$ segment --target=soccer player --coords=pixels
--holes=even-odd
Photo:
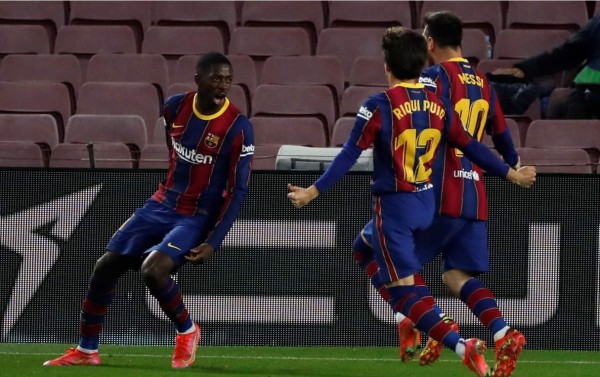
[[[500,161],[484,146],[471,138],[461,125],[452,108],[417,82],[427,60],[427,43],[423,37],[413,31],[395,27],[387,30],[382,42],[386,71],[390,89],[368,98],[357,114],[355,126],[340,152],[323,175],[309,189],[288,184],[288,197],[297,209],[307,204],[329,188],[349,171],[362,151],[373,144],[374,164],[372,189],[375,231],[372,239],[375,258],[381,279],[390,295],[390,305],[394,311],[402,313],[413,321],[417,327],[456,352],[466,366],[478,376],[485,376],[489,369],[482,354],[486,349],[484,342],[476,338],[465,340],[434,312],[431,305],[420,299],[415,289],[413,275],[423,267],[414,251],[414,236],[417,230],[428,228],[434,217],[435,198],[430,179],[432,163],[440,142],[443,138],[484,167],[487,171],[524,187],[530,187],[535,180],[535,168],[516,171]]]
[[[191,319],[182,299],[180,288],[170,275],[174,273],[186,262],[203,263],[218,249],[237,216],[247,193],[254,143],[251,123],[226,97],[231,85],[233,72],[231,62],[221,53],[209,53],[202,56],[197,63],[195,79],[197,91],[173,96],[167,99],[163,109],[169,150],[169,166],[166,179],[158,185],[158,190],[117,231],[108,243],[106,253],[96,262],[81,310],[80,335],[79,347],[68,350],[63,356],[45,362],[44,366],[81,365],[100,365],[99,337],[107,310],[112,301],[117,281],[128,269],[139,269],[144,283],[159,303],[162,310],[174,324],[177,334],[171,364],[172,368],[184,368],[193,364],[201,330]]]

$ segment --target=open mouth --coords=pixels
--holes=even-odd
[[[215,98],[215,103],[220,106],[224,104],[226,96],[226,93],[217,93],[214,98]]]

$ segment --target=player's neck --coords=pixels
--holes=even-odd
[[[434,58],[436,64],[439,64],[455,58],[461,58],[462,56],[462,50],[460,47],[456,49],[451,48],[447,47],[447,48],[440,49],[437,53]]]
[[[390,89],[397,85],[402,84],[414,84],[418,83],[418,78],[411,79],[405,80],[398,79],[390,75],[389,82]]]

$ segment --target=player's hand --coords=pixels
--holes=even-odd
[[[304,206],[310,202],[318,196],[319,192],[317,188],[313,185],[308,188],[304,188],[292,185],[293,184],[288,183],[288,188],[289,192],[287,196],[288,198],[296,208],[300,208]]]
[[[498,68],[492,72],[492,75],[504,75],[513,76],[516,78],[523,79],[525,76],[524,72],[520,69],[518,68]]]
[[[527,188],[531,187],[534,183],[536,179],[536,168],[533,166],[525,166],[515,171],[511,169],[511,171],[516,173],[512,179],[508,179],[512,182],[522,187]]]
[[[211,258],[215,250],[210,244],[206,243],[202,243],[202,244],[190,250],[189,254],[184,256],[187,261],[194,264],[201,264],[210,258]]]

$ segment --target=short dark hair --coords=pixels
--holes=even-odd
[[[462,22],[459,17],[448,11],[440,11],[426,14],[424,18],[424,24],[427,28],[426,33],[426,37],[430,37],[441,47],[448,47],[457,48],[461,46],[463,30],[462,26]]]
[[[196,64],[196,74],[201,75],[205,74],[209,69],[211,67],[215,65],[219,65],[224,64],[232,66],[229,60],[226,56],[221,53],[217,52],[209,52],[200,57]]]
[[[406,28],[395,26],[387,29],[382,40],[382,47],[384,54],[384,61],[389,67],[393,75],[398,79],[404,80],[417,78],[426,65],[428,53],[426,41],[421,34]]]

